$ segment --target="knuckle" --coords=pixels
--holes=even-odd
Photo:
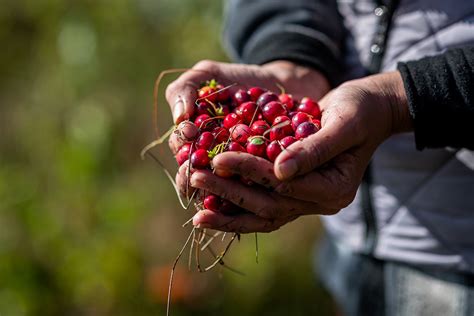
[[[354,136],[355,140],[362,141],[363,139],[367,139],[368,136],[369,138],[369,130],[367,127],[367,123],[362,120],[360,115],[355,117],[355,118],[350,120],[346,120],[345,125],[345,129]]]
[[[299,216],[294,216],[294,219],[293,217],[286,219],[272,219],[265,221],[262,231],[263,232],[267,233],[275,231],[282,227],[285,224],[297,218]]]
[[[277,230],[280,226],[276,226],[274,220],[268,220],[266,221],[265,221],[261,230],[262,232],[267,233]]]
[[[244,234],[250,233],[253,231],[250,228],[245,225],[242,225],[237,228],[232,231],[236,232]]]
[[[226,232],[237,232],[237,226],[236,228],[233,220],[230,220],[217,227],[217,229]]]
[[[356,195],[357,187],[352,187],[354,188],[351,188],[346,192],[345,197],[346,198],[342,199],[343,205],[343,207],[346,207],[354,201]]]
[[[321,214],[326,215],[333,215],[337,214],[340,210],[340,208],[330,208],[332,209],[327,209],[323,212],[321,212]]]
[[[357,187],[352,184],[343,183],[340,187],[340,189],[336,199],[335,199],[333,204],[335,208],[341,209],[346,207],[350,204],[351,204],[355,197],[357,189]]]
[[[205,59],[198,62],[193,66],[193,69],[205,70],[213,72],[212,71],[217,67],[217,63],[214,61]]]
[[[292,196],[294,194],[295,190],[295,189],[292,183],[290,182],[281,182],[275,189],[275,191],[280,194],[288,196]]]
[[[266,203],[259,205],[255,210],[255,214],[263,218],[270,219],[274,219],[277,215],[278,213],[276,208],[274,204],[272,203]]]

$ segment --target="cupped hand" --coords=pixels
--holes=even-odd
[[[253,86],[257,86],[274,91],[278,91],[278,85],[282,86],[288,91],[298,98],[305,96],[309,96],[318,100],[328,92],[330,88],[328,81],[321,73],[311,68],[300,66],[288,61],[276,61],[261,65],[232,64],[205,60],[199,62],[188,71],[183,74],[176,80],[169,85],[166,90],[166,99],[170,105],[175,123],[178,123],[192,116],[194,109],[194,103],[197,98],[197,91],[201,83],[209,80],[214,79],[225,86],[237,84],[231,88],[231,92],[236,91],[241,88],[249,88]]]
[[[212,164],[218,174],[220,170],[242,175],[257,184],[249,187],[237,181],[221,178],[207,171],[195,171],[190,179],[191,186],[219,195],[246,209],[249,213],[233,216],[226,216],[218,212],[204,210],[197,213],[192,221],[196,225],[225,231],[242,232],[267,232],[275,230],[302,215],[313,214],[333,214],[349,204],[354,198],[364,172],[376,147],[392,134],[412,130],[412,125],[402,81],[398,71],[369,77],[349,82],[332,91],[319,102],[323,110],[321,130],[305,139],[293,144],[280,154],[274,164],[261,158],[242,153],[226,152],[215,157]]]
[[[318,71],[308,67],[300,66],[294,63],[287,61],[275,61],[262,65],[232,64],[205,60],[199,62],[188,71],[183,74],[176,80],[169,85],[166,90],[166,98],[171,108],[174,122],[177,124],[192,117],[194,110],[194,103],[197,98],[197,94],[200,84],[208,80],[214,79],[224,86],[233,85],[229,88],[232,93],[242,88],[247,89],[254,86],[265,88],[272,91],[278,91],[278,85],[282,86],[296,98],[301,98],[304,96],[308,96],[318,100],[328,92],[330,88],[329,83],[325,77]],[[172,152],[175,154],[182,143],[178,139],[177,135],[173,133],[170,138],[169,145]]]

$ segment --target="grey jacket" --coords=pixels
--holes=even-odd
[[[292,60],[322,70],[334,85],[349,79],[365,76],[369,73],[374,53],[384,57],[380,60],[381,72],[395,70],[398,62],[417,59],[424,56],[438,54],[450,48],[474,43],[474,1],[401,0],[394,12],[388,40],[384,41],[385,30],[380,28],[379,22],[387,12],[385,6],[370,0],[313,1],[297,0],[291,1],[265,0],[255,1],[233,0],[228,3],[225,38],[228,51],[237,61],[251,63],[262,63],[278,59]],[[371,191],[376,212],[378,237],[374,255],[382,259],[474,272],[474,217],[474,153],[467,150],[433,149],[421,151],[416,150],[413,134],[403,134],[392,137],[380,146],[373,157],[373,185]],[[329,234],[356,252],[363,250],[365,225],[360,210],[360,193],[352,204],[337,215],[322,218]]]

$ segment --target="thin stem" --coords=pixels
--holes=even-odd
[[[168,295],[167,300],[167,308],[166,315],[169,316],[171,297],[172,288],[173,282],[174,274],[176,266],[183,253],[195,231],[195,228],[193,228],[186,241],[175,260],[173,265],[172,268],[169,281]]]
[[[212,242],[215,238],[219,236],[222,232],[218,231],[213,235],[213,236],[209,238],[205,244],[201,247],[201,251],[204,251]]]
[[[229,266],[222,261],[221,266],[222,266],[230,271],[242,276],[246,276],[244,275],[246,274],[236,269]],[[213,249],[210,247],[207,248],[207,249],[211,254],[214,258],[217,258],[217,256]]]
[[[176,127],[174,124],[167,132],[157,139],[153,141],[147,145],[143,148],[140,154],[142,161],[145,157],[145,154],[150,150],[156,146],[161,144],[173,133],[176,128]]]
[[[285,94],[285,89],[282,85],[277,82],[274,84],[280,89],[280,93],[283,94]]]
[[[191,171],[191,157],[193,149],[193,146],[191,146],[188,155],[188,164],[186,174],[186,189],[185,187],[186,192],[185,193],[188,200],[188,205],[191,203],[192,199],[189,199],[189,191]]]
[[[177,195],[179,201],[183,209],[187,209],[187,206],[185,205],[179,192],[179,190],[172,176],[171,175],[160,160],[150,152],[149,151],[145,153],[153,158],[161,167],[166,175],[168,179],[169,179],[173,186]]]
[[[202,243],[204,240],[207,234],[206,228],[205,230],[204,228],[203,231],[201,239],[199,241],[199,245],[202,244]]]
[[[189,219],[183,224],[182,225],[183,228],[187,226],[188,224],[192,222],[194,216]]]
[[[229,242],[222,253],[222,254],[217,257],[216,258],[216,259],[211,265],[206,268],[205,269],[206,272],[215,267],[218,263],[223,264],[223,259],[230,248],[230,247],[238,234],[236,233],[234,233],[234,234]]]
[[[188,210],[195,197],[197,194],[198,190],[195,190],[192,195],[190,199],[189,200],[188,204],[187,204],[185,209]]]
[[[248,126],[251,126],[253,123],[255,118],[256,118],[258,110],[259,110],[259,109],[258,105],[254,112],[250,123]]]
[[[192,232],[192,237],[193,241],[191,243],[190,249],[188,257],[188,270],[191,271],[192,256],[193,246],[194,248],[195,234],[195,229],[193,229]]]
[[[201,238],[202,230],[199,230],[199,234],[197,239],[196,240],[197,243],[195,249],[196,262],[197,268],[199,272],[203,272],[203,271],[200,265],[200,248],[198,242]]]

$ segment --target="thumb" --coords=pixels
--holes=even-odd
[[[279,180],[284,181],[289,179],[297,175],[304,174],[320,166],[356,144],[356,136],[351,128],[341,120],[331,121],[333,122],[328,122],[320,131],[306,138],[291,145],[278,156],[274,164],[274,173]]]
[[[193,116],[194,108],[194,103],[198,96],[198,90],[201,83],[211,79],[217,79],[219,75],[220,71],[219,63],[207,60],[203,60],[195,64],[192,69],[189,70],[184,73],[177,79],[168,85],[165,93],[167,101],[170,105],[174,122],[177,124],[184,120],[188,119]]]

